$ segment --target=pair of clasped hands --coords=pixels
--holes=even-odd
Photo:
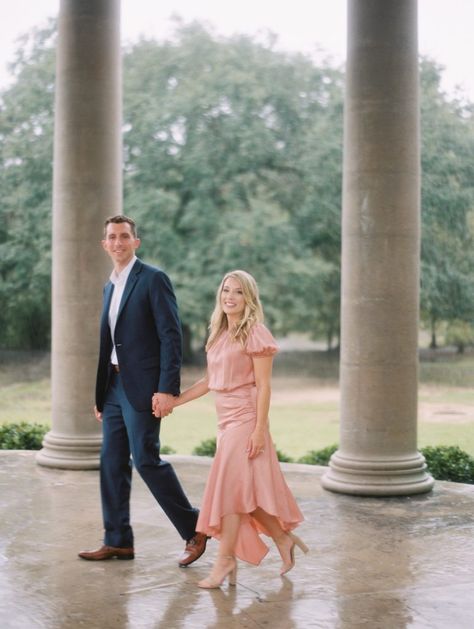
[[[152,400],[152,411],[154,416],[158,418],[162,418],[167,416],[173,412],[173,410],[176,398],[173,395],[164,393],[154,393]],[[102,412],[98,411],[96,406],[94,406],[94,413],[97,421],[102,422]]]
[[[152,411],[154,416],[158,418],[163,418],[167,416],[173,412],[174,405],[177,398],[170,394],[162,393],[155,393],[152,398]]]

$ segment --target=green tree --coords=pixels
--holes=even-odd
[[[260,284],[268,321],[277,334],[302,330],[333,345],[339,335],[340,225],[342,146],[343,72],[327,63],[317,64],[303,55],[278,52],[272,39],[262,45],[247,37],[219,38],[198,24],[180,24],[172,41],[142,40],[124,51],[124,157],[125,211],[136,218],[142,231],[142,256],[163,266],[170,274],[176,287],[189,348],[191,333],[203,343],[217,285],[224,271],[241,266],[254,274]],[[0,182],[2,197],[0,208],[0,347],[48,347],[50,322],[51,208],[54,64],[54,24],[30,33],[21,44],[12,65],[14,83],[0,94]],[[436,326],[443,321],[460,349],[472,340],[474,251],[473,154],[473,106],[448,98],[440,89],[441,68],[429,60],[422,60],[422,315],[436,342]]]
[[[203,339],[218,282],[224,271],[242,266],[259,279],[268,319],[279,333],[300,329],[317,334],[322,325],[334,327],[338,319],[340,182],[330,167],[341,153],[340,127],[334,127],[334,100],[341,115],[341,72],[327,66],[317,67],[306,57],[277,52],[269,45],[257,44],[245,36],[220,41],[198,24],[180,27],[173,42],[141,41],[125,56],[125,207],[144,225],[144,250],[172,273],[185,322]],[[324,299],[323,292],[332,288],[332,299]],[[309,155],[308,149],[320,147]]]
[[[0,185],[2,200],[0,207],[0,299],[2,306],[0,313],[0,345],[27,348],[44,348],[49,346],[50,332],[51,216],[52,144],[54,74],[54,27],[51,23],[47,28],[33,31],[22,39],[11,67],[15,80],[12,86],[2,92],[0,98]]]
[[[474,322],[474,317],[474,244],[473,240],[474,234],[472,218],[474,210],[474,131],[473,107],[455,99],[449,100],[440,88],[441,68],[433,62],[424,58],[421,62],[422,105],[421,115],[422,127],[422,211],[421,314],[431,332],[431,347],[437,347],[437,325],[442,322]]]

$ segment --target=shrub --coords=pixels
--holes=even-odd
[[[176,450],[171,447],[167,445],[162,445],[164,446],[160,446],[160,454],[176,454]]]
[[[39,450],[42,446],[42,441],[49,428],[48,426],[39,424],[30,424],[25,421],[20,423],[8,423],[0,426],[0,449],[7,450]]]
[[[441,480],[465,483],[474,484],[474,458],[457,446],[428,446],[419,450],[425,458],[429,473],[437,480]],[[338,448],[338,444],[334,444],[317,451],[313,450],[309,452],[298,460],[298,463],[302,463],[314,465],[328,465],[331,456]]]
[[[301,463],[313,465],[321,465],[325,466],[329,465],[329,461],[332,455],[338,448],[338,444],[333,444],[319,450],[312,450],[298,460],[298,463]]]
[[[287,462],[291,463],[293,462],[293,458],[289,456],[277,449],[276,448],[277,457],[280,462]]]
[[[211,439],[204,440],[197,446],[194,449],[192,453],[193,455],[202,456],[207,456],[212,457],[215,455],[216,447],[216,438],[209,438]]]
[[[420,450],[426,460],[428,470],[435,479],[456,482],[474,484],[474,458],[457,446],[428,446]]]
[[[216,449],[216,438],[211,438],[201,442],[198,446],[195,447],[192,453],[193,455],[214,457]],[[293,459],[277,449],[277,457],[280,462],[293,462]]]

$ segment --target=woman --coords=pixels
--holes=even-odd
[[[175,398],[175,407],[193,400],[211,391],[215,392],[218,417],[217,449],[206,486],[196,530],[220,540],[218,556],[209,576],[197,584],[203,588],[218,588],[227,576],[231,585],[235,584],[236,568],[236,556],[257,566],[269,550],[258,534],[263,533],[271,537],[276,545],[283,561],[280,574],[286,574],[294,565],[294,550],[296,544],[306,553],[308,548],[290,531],[302,521],[303,517],[282,475],[269,430],[268,414],[270,402],[272,361],[277,348],[274,338],[263,324],[263,312],[254,278],[244,271],[236,270],[225,275],[218,289],[215,308],[211,318],[209,339],[206,346],[208,366],[207,375]]]

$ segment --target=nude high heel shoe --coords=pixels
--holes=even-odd
[[[237,562],[234,556],[228,555],[221,558],[227,560],[232,560],[230,565],[225,568],[217,577],[212,577],[212,573],[206,578],[202,580],[197,583],[198,587],[205,589],[216,589],[220,587],[224,581],[227,576],[228,578],[229,585],[234,586],[236,585],[237,566]]]
[[[303,541],[298,537],[289,531],[286,535],[292,540],[292,544],[289,550],[289,561],[283,562],[280,572],[280,576],[282,576],[289,572],[295,565],[295,558],[294,556],[295,546],[298,546],[303,553],[308,553],[309,549]]]

